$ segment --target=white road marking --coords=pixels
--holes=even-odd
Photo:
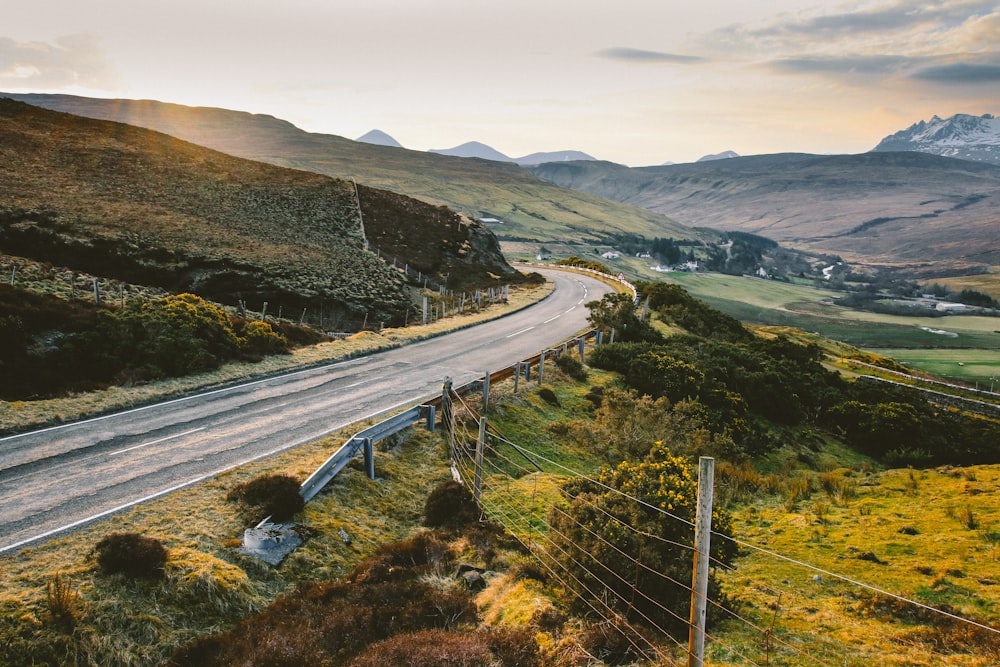
[[[114,456],[156,444],[173,439],[185,436],[205,429],[205,427],[200,427],[195,429],[165,437],[152,441],[120,450],[109,453],[109,456]]]
[[[511,338],[521,334],[525,333],[534,329],[536,327],[532,326],[516,332],[508,335],[504,338]]]
[[[337,366],[352,365],[367,361],[372,357],[369,355],[352,359],[333,362],[329,364],[317,366],[274,376],[267,377],[237,385],[224,387],[175,399],[154,403],[135,408],[110,413],[96,417],[83,419],[36,430],[0,437],[0,442],[36,435],[43,433],[101,421],[119,416],[136,413],[156,408],[189,401],[204,397],[238,390],[276,380],[290,378],[320,370],[326,370]]]

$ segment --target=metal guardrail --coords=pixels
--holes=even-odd
[[[433,431],[436,417],[436,409],[442,398],[437,396],[361,431],[352,436],[301,484],[299,492],[306,503],[319,493],[359,452],[363,452],[366,473],[370,479],[375,479],[374,462],[374,444],[424,420],[429,431]],[[491,382],[518,376],[523,373],[527,383],[533,366],[540,381],[545,358],[551,359],[569,351],[571,345],[579,345],[581,357],[586,339],[596,336],[597,344],[603,342],[599,331],[591,330],[560,345],[549,348],[512,366],[486,374],[480,379],[473,380],[461,386],[453,388],[453,392],[463,395],[488,389]]]
[[[370,479],[374,479],[374,444],[399,432],[423,420],[427,421],[429,431],[433,429],[436,408],[432,405],[418,405],[359,432],[350,438],[311,475],[301,484],[299,493],[307,503],[346,466],[360,451],[364,451],[365,469]]]

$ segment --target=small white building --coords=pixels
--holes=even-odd
[[[938,302],[935,306],[935,310],[942,312],[950,312],[954,313],[968,311],[973,309],[966,304],[949,302]]]
[[[616,259],[620,258],[620,254],[616,252],[612,251],[607,251],[601,255],[602,258],[607,259]]]

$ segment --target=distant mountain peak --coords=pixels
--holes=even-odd
[[[871,152],[904,151],[912,151],[928,153],[942,156],[996,164],[1000,164],[1000,119],[990,113],[977,116],[966,114],[957,114],[943,119],[935,114],[929,121],[921,120],[908,128],[885,137]]]
[[[358,142],[400,148],[404,147],[392,137],[386,133],[377,129],[373,129],[355,140]]]
[[[581,161],[593,161],[597,159],[586,153],[576,150],[564,150],[566,151],[546,152],[538,152],[514,159],[517,164],[524,166],[535,165],[550,162]]]
[[[487,145],[476,141],[471,141],[449,149],[432,149],[428,152],[444,155],[471,158],[478,158],[503,162],[514,162],[511,158]]]
[[[707,161],[727,159],[739,157],[739,154],[731,150],[727,150],[716,154],[710,154],[699,158],[698,162],[703,162]]]

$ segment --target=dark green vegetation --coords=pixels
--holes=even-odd
[[[306,170],[342,179],[355,179],[360,183],[413,197],[437,206],[441,204],[475,219],[489,217],[503,221],[494,228],[500,239],[572,240],[599,239],[617,232],[632,232],[648,236],[671,235],[677,238],[693,238],[697,233],[657,213],[552,185],[514,164],[471,158],[461,158],[357,142],[338,136],[308,133],[274,117],[213,108],[197,108],[146,100],[108,100],[59,95],[10,95],[14,98],[48,108],[94,118],[112,120],[149,128],[233,155],[267,163]]]
[[[589,597],[595,592],[612,591],[615,599],[630,600],[630,605],[615,609],[631,622],[664,630],[679,638],[687,637],[691,592],[677,582],[690,582],[691,570],[689,543],[696,510],[697,480],[687,459],[671,455],[668,448],[655,446],[642,461],[631,462],[627,460],[598,472],[591,478],[580,477],[564,482],[561,491],[566,501],[566,507],[555,506],[550,513],[553,547],[549,552],[569,574],[577,596],[572,599],[571,608],[585,615],[593,604]],[[715,540],[710,557],[718,564],[730,566],[738,551],[732,541]],[[720,507],[713,512],[713,530],[725,534],[731,534],[732,520],[727,510]],[[713,599],[720,599],[717,581],[710,580],[709,596]],[[659,510],[667,511],[672,520],[668,520]],[[713,609],[712,621],[719,620]],[[635,574],[622,578],[622,573]]]
[[[320,335],[308,329],[291,323],[274,324],[233,315],[193,294],[183,294],[156,299],[130,301],[125,308],[98,306],[0,285],[0,399],[21,400],[175,376],[213,369],[235,359],[253,359],[288,351],[290,337],[299,344],[321,340]]]
[[[591,355],[591,365],[620,373],[628,387],[642,394],[674,403],[694,401],[704,416],[704,425],[719,438],[716,446],[731,450],[715,452],[730,458],[763,455],[779,441],[772,425],[827,428],[861,451],[890,465],[964,465],[1000,462],[1000,421],[928,403],[927,395],[911,388],[875,382],[848,382],[822,365],[823,353],[817,346],[802,346],[782,337],[757,337],[731,317],[707,307],[674,284],[651,283],[638,285],[662,320],[688,332],[649,342],[647,334],[635,341],[601,347]],[[607,317],[605,304],[594,304],[595,325],[602,325]],[[628,333],[627,321],[619,325]]]
[[[259,313],[268,302],[272,313],[281,311],[334,328],[360,329],[362,321],[402,323],[413,298],[403,274],[391,264],[410,269],[409,277],[426,276],[436,283],[462,286],[495,284],[497,275],[518,279],[500,253],[496,239],[484,226],[454,212],[398,195],[307,172],[239,159],[142,128],[63,114],[8,100],[0,100],[0,247],[15,267],[19,257],[115,280],[178,292],[188,291],[230,306],[245,305]],[[364,250],[365,237],[373,244],[370,252]]]
[[[254,525],[267,518],[276,523],[288,521],[304,508],[304,501],[299,492],[301,482],[290,475],[268,474],[237,485],[227,495],[227,500],[239,502],[249,525]]]
[[[530,167],[535,174],[556,184],[665,214],[686,225],[759,234],[789,246],[819,254],[840,256],[852,263],[896,268],[911,276],[933,277],[985,271],[1000,264],[1000,245],[996,236],[995,201],[1000,194],[1000,167],[920,153],[869,153],[860,155],[821,156],[804,154],[763,155],[678,165],[632,168],[605,162],[557,162]]]
[[[94,549],[97,565],[105,575],[121,574],[131,577],[159,578],[163,576],[168,554],[167,550],[158,539],[135,533],[112,533],[98,542]]]

